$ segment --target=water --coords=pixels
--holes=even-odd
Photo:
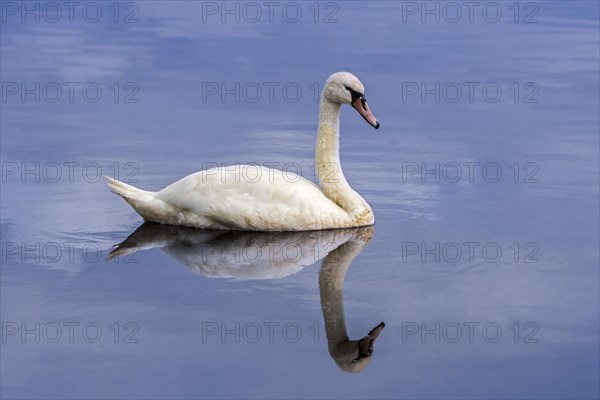
[[[599,397],[598,150],[599,102],[598,3],[589,1],[478,3],[472,14],[465,6],[426,3],[439,14],[427,14],[422,2],[340,2],[279,4],[271,16],[266,6],[227,3],[234,14],[227,14],[222,3],[142,1],[135,3],[80,3],[71,22],[65,5],[60,17],[48,3],[27,2],[39,14],[21,14],[23,3],[2,2],[2,166],[1,395],[8,398],[453,398],[595,398]],[[219,235],[145,226],[120,248],[126,251],[107,261],[108,254],[138,228],[143,221],[99,179],[100,171],[153,191],[208,165],[239,162],[278,166],[311,178],[318,103],[314,100],[329,73],[349,69],[363,80],[371,108],[383,126],[375,132],[349,107],[342,112],[342,161],[348,180],[372,205],[378,222],[373,230],[303,235]],[[369,356],[358,358],[357,341],[382,321],[386,322]],[[144,250],[125,254],[130,243]]]

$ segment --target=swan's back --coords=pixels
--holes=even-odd
[[[347,212],[326,197],[316,184],[294,173],[259,166],[237,165],[235,166],[210,169],[191,174],[156,193],[153,197],[171,206],[172,217],[178,220],[177,224],[202,228],[279,231],[324,229],[341,227],[350,222]],[[160,223],[159,218],[154,219],[145,218]]]

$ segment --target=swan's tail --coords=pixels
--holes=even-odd
[[[162,201],[155,198],[155,192],[145,191],[112,178],[104,176],[112,192],[117,194],[133,207],[135,211],[143,217],[147,221],[152,221],[161,223],[169,213],[170,207]]]
[[[103,176],[107,181],[110,188],[112,192],[119,195],[131,204],[133,200],[134,201],[149,201],[154,199],[153,193],[139,189],[135,187],[104,175]]]
[[[145,191],[112,178],[104,176],[112,192],[117,194],[123,198],[135,211],[143,217],[145,221],[167,224],[179,225],[182,221],[182,210],[156,198],[157,192]]]

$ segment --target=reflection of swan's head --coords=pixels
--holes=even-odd
[[[348,341],[346,346],[343,346],[343,351],[333,351],[331,354],[338,367],[345,372],[356,373],[360,372],[367,366],[370,361],[375,341],[385,326],[385,322],[381,322],[368,333],[370,334],[359,340],[352,340]]]
[[[357,110],[369,124],[378,129],[380,124],[371,112],[366,102],[364,86],[356,76],[348,72],[336,72],[329,77],[326,82],[323,91],[323,100],[330,103],[345,104],[349,104]]]

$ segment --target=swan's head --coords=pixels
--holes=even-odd
[[[371,112],[366,101],[364,87],[358,78],[349,72],[336,72],[329,77],[326,82],[323,91],[323,99],[331,103],[348,104],[355,108],[366,121],[377,130],[380,124]]]

